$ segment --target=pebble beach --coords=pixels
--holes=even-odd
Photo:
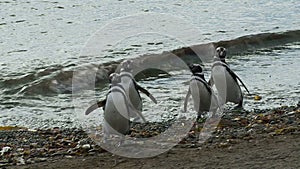
[[[85,158],[91,158],[100,159],[102,155],[118,159],[129,159],[116,156],[104,150],[99,146],[81,129],[63,129],[58,127],[47,129],[31,129],[19,127],[6,126],[0,128],[0,145],[1,149],[0,168],[51,168],[54,160],[73,160]],[[198,150],[199,152],[208,151],[207,148],[221,152],[246,143],[252,143],[264,139],[275,140],[282,137],[292,137],[299,140],[300,134],[300,103],[294,106],[282,106],[274,109],[247,111],[243,110],[238,110],[225,112],[215,130],[213,131],[212,136],[203,143],[198,142],[197,132],[201,131],[204,123],[199,120],[181,141],[173,148],[168,152],[176,151],[179,149],[186,152]],[[170,122],[162,122],[160,123],[153,123],[135,124],[131,129],[129,136],[134,137],[151,137],[165,130],[164,126],[168,126]],[[299,154],[299,141],[294,147],[294,151]],[[106,167],[110,168],[119,163],[117,160],[116,163]],[[59,168],[69,168],[67,163]],[[300,166],[299,160],[292,163]],[[291,163],[285,163],[286,167],[290,168]],[[288,143],[294,140],[284,140]],[[108,159],[107,164],[111,164]]]

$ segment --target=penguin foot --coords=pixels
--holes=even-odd
[[[196,123],[202,123],[206,120],[206,116],[205,118],[202,114],[199,114],[196,119]]]
[[[236,107],[237,108],[243,108],[243,96],[242,98]]]
[[[232,109],[237,111],[241,110],[244,110],[243,106],[240,104],[236,106]]]

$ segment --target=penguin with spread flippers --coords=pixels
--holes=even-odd
[[[132,112],[138,115],[143,121],[143,122],[147,122],[146,121],[142,114],[137,110],[134,107],[129,100],[124,88],[123,87],[120,83],[121,79],[119,75],[115,73],[113,73],[110,77],[111,81],[110,88],[105,100],[99,102],[91,106],[86,110],[85,114],[87,115],[97,108],[100,107],[104,106],[104,116],[103,127],[104,137],[106,138],[110,135],[116,135],[123,136],[129,132],[130,128],[130,115]]]
[[[131,103],[137,110],[141,112],[142,110],[142,101],[139,91],[145,94],[156,104],[157,104],[157,102],[155,98],[145,89],[139,85],[137,83],[134,78],[132,74],[133,68],[133,61],[129,60],[124,60],[120,65],[121,69],[120,70],[120,76],[121,80],[120,84],[124,87],[125,91],[129,98]],[[129,116],[135,119],[132,121],[140,121],[139,115],[138,117],[137,114],[132,114]]]
[[[219,106],[218,105],[218,101],[213,91],[205,79],[201,66],[198,64],[193,64],[189,66],[192,73],[193,74],[189,84],[189,87],[188,92],[185,99],[184,106],[184,112],[186,112],[187,108],[188,100],[191,94],[194,104],[194,108],[197,113],[198,113],[198,117],[197,119],[201,117],[201,114],[202,116],[204,112],[212,112],[212,115],[215,116],[215,114]]]
[[[243,94],[239,84],[238,81],[242,84],[248,93],[249,93],[248,89],[247,88],[240,78],[231,70],[229,66],[226,62],[225,60],[226,56],[226,49],[223,47],[218,47],[216,50],[216,56],[214,57],[214,61],[212,66],[211,75],[211,79],[210,77],[209,83],[212,87],[214,84],[218,92],[219,101],[220,105],[224,105],[228,102],[232,102],[236,104],[239,104],[235,107],[237,108],[242,108],[243,106]]]

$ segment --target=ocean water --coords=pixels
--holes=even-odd
[[[252,93],[262,96],[262,100],[255,102],[251,96],[245,95],[244,106],[246,110],[269,108],[285,105],[295,105],[299,102],[300,84],[299,78],[300,72],[299,66],[300,60],[300,22],[299,18],[300,6],[296,0],[278,1],[192,1],[188,0],[167,2],[163,1],[140,1],[136,0],[106,1],[99,2],[78,0],[72,1],[67,0],[55,1],[23,1],[0,1],[0,55],[0,125],[15,125],[33,128],[44,128],[56,126],[65,127],[77,127],[82,124],[82,112],[96,99],[103,99],[107,91],[107,75],[121,60],[130,58],[144,60],[148,55],[157,54],[158,59],[164,51],[184,51],[182,47],[190,47],[196,49],[203,44],[212,44],[205,48],[201,48],[200,54],[196,52],[198,58],[202,58],[203,50],[207,58],[212,58],[215,45],[223,42],[228,49],[228,62],[233,70],[239,75]],[[183,68],[171,70],[168,76],[151,72],[154,76],[141,78],[138,82],[142,86],[147,88],[157,99],[160,104],[154,105],[149,99],[142,95],[144,102],[144,113],[147,120],[155,121],[169,118],[180,113],[187,90],[187,83],[191,73]],[[94,68],[98,69],[96,92],[85,90],[84,95],[74,92],[78,86],[74,86],[73,72],[79,72],[84,67],[88,67],[87,75]],[[204,60],[205,74],[209,79],[211,63],[210,59]],[[90,83],[94,80],[88,80],[79,84]],[[99,109],[94,116],[102,113]],[[278,35],[286,35],[279,40]],[[245,36],[249,39],[238,39]],[[261,38],[267,34],[269,38]],[[256,43],[249,43],[250,39]]]

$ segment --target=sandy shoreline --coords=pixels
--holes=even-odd
[[[17,169],[36,169],[40,168],[47,169],[67,169],[71,168],[75,169],[114,168],[279,168],[300,168],[300,163],[299,159],[300,153],[300,135],[282,135],[274,137],[264,138],[260,138],[249,141],[245,141],[228,147],[211,148],[213,147],[201,148],[178,148],[176,147],[165,153],[153,158],[141,159],[131,159],[120,157],[116,157],[109,153],[103,153],[90,156],[79,156],[71,158],[64,158],[58,157],[52,158],[44,162],[21,166],[12,166],[6,168]]]
[[[194,127],[179,144],[167,152],[155,157],[142,159],[132,159],[115,156],[110,153],[105,151],[95,144],[82,130],[76,129],[61,129],[57,128],[45,130],[30,131],[25,129],[13,129],[3,128],[0,132],[1,143],[0,141],[1,150],[0,167],[5,168],[75,168],[131,168],[135,167],[140,168],[234,168],[300,168],[300,105],[288,107],[284,106],[270,110],[262,110],[250,112],[243,111],[235,112],[230,112],[224,115],[212,137],[202,144],[195,143]],[[143,131],[142,126],[137,129],[133,130],[131,134],[135,136],[146,137],[153,135],[159,127],[155,127],[153,131]],[[153,126],[166,125],[164,124],[153,124]],[[201,129],[201,122],[199,126]]]

